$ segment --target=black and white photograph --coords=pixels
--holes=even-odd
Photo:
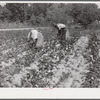
[[[51,89],[56,88],[100,88],[100,3],[95,3],[97,2],[91,3],[68,3],[66,2],[56,3],[50,2],[52,3],[26,3],[22,2],[12,3],[6,2],[4,3],[0,3],[0,88],[42,88],[46,89],[47,88]]]

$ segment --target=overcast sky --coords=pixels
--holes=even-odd
[[[100,9],[100,3],[96,3],[98,6]]]
[[[1,6],[4,6],[6,4],[4,3],[0,3]]]
[[[0,3],[0,5],[4,6],[6,4],[4,3]],[[100,9],[100,3],[94,3],[97,4]]]

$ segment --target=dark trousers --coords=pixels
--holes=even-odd
[[[57,35],[59,43],[62,45],[60,46],[66,47],[66,29],[64,27],[63,29],[59,30]]]

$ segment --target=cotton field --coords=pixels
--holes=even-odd
[[[93,87],[100,87],[100,74],[99,76],[100,71],[99,64],[99,60],[100,58],[96,56],[97,58],[98,59],[94,60],[94,56],[92,52],[94,50],[99,49],[99,45],[91,46],[90,47],[90,42],[92,45],[91,39],[88,35],[81,35],[78,37],[70,37],[76,41],[73,40],[73,43],[69,45],[69,49],[67,44],[65,49],[61,48],[60,49],[60,45],[56,38],[56,32],[54,32],[51,28],[45,27],[46,28],[41,28],[42,31],[45,39],[44,47],[39,51],[34,51],[34,48],[30,49],[27,40],[28,30],[14,31],[6,31],[0,32],[0,59],[0,87],[25,87],[42,88],[46,88],[44,87],[51,88],[72,88]],[[100,42],[92,39],[95,43]],[[99,56],[99,52],[97,52]]]

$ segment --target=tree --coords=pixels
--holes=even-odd
[[[5,7],[0,6],[0,20],[5,21],[5,20],[9,21],[9,16],[10,18],[11,12],[4,6]]]
[[[100,21],[100,8],[99,8],[96,13],[96,20],[99,21]]]
[[[15,21],[18,20],[22,22],[25,20],[25,8],[26,8],[28,4],[18,3],[8,3],[5,5],[7,9],[11,12],[10,19],[11,21]]]
[[[66,4],[52,4],[52,6],[48,8],[47,15],[47,20],[52,23],[53,22],[59,23],[63,23],[67,24],[68,20],[70,20],[70,18],[66,12]]]
[[[33,11],[35,16],[37,16],[41,14],[45,17],[46,17],[48,7],[49,7],[53,4],[45,3],[38,3],[40,4],[35,3],[33,4],[32,5],[32,9]]]
[[[47,9],[53,4],[44,4],[46,3],[42,4],[43,3],[36,4],[34,3],[33,5],[32,3],[28,9],[27,15],[29,15],[27,17],[30,22],[34,25],[38,24],[39,25],[44,25],[46,23],[47,11]]]
[[[66,5],[69,7],[69,10],[67,10],[67,13],[71,16],[73,17],[75,23],[79,23],[84,26],[86,27],[94,21],[95,21],[96,12],[98,8],[99,7],[95,4],[90,4],[92,3],[88,4],[78,4],[74,3],[76,4],[70,4]]]

